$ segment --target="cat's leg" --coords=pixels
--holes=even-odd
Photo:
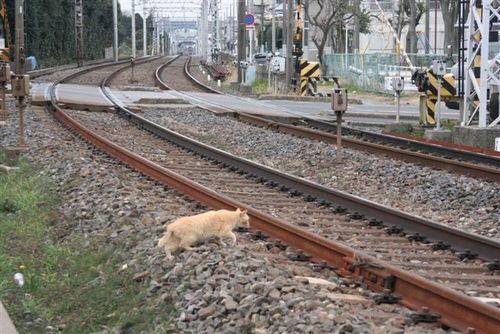
[[[166,243],[164,248],[166,253],[166,256],[168,260],[172,260],[174,257],[171,253],[175,251],[179,246],[179,239],[173,235],[169,237]]]
[[[166,258],[169,260],[173,260],[174,258],[174,256],[172,256],[171,251],[168,247],[165,247]]]
[[[226,232],[225,232],[224,236],[230,238],[231,240],[231,244],[233,244],[233,246],[236,242],[236,236],[232,231],[228,231]]]
[[[189,246],[191,245],[193,241],[189,239],[182,239],[179,243],[179,247],[185,250],[193,250],[193,248]]]
[[[218,242],[219,245],[224,247],[228,245],[222,240],[222,237],[219,237],[217,238]]]

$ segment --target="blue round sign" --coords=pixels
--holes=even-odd
[[[244,21],[247,26],[251,26],[254,25],[255,21],[255,18],[253,14],[246,14],[244,20]]]

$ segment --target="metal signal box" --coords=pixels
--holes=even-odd
[[[404,89],[404,82],[403,78],[395,77],[393,77],[392,80],[392,85],[393,89],[397,92],[402,92]]]
[[[333,111],[338,112],[345,112],[347,109],[348,104],[347,89],[335,88],[332,93],[332,104],[331,106]]]
[[[446,64],[444,61],[440,60],[434,60],[433,63],[432,67],[434,74],[438,76],[442,76],[446,74]]]
[[[21,77],[12,79],[11,83],[12,89],[12,96],[17,97],[24,97],[28,95],[29,95],[30,86],[29,75],[24,75]]]
[[[11,76],[10,65],[6,64],[2,64],[1,66],[0,64],[0,82],[7,82],[11,80]]]

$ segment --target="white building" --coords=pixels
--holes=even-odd
[[[370,25],[370,34],[362,34],[360,37],[360,53],[371,52],[390,52],[395,50],[394,39],[394,35],[388,25],[383,22],[382,17],[384,14],[389,19],[393,17],[395,9],[399,0],[379,0],[378,2],[383,11],[383,14],[377,5],[375,0],[364,0],[361,5],[370,11],[371,14],[376,15],[381,19],[372,18]],[[430,0],[429,16],[430,36],[429,41],[431,48],[431,53],[435,53],[442,54],[447,52],[443,49],[444,27],[440,6],[440,1]],[[425,49],[424,45],[425,39],[425,13],[421,18],[417,30],[417,35],[419,35],[418,48],[418,53],[424,53]],[[408,29],[408,25],[403,29],[401,38],[402,48],[404,49],[406,45],[406,36]]]

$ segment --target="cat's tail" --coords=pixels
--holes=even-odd
[[[158,243],[158,247],[164,247],[169,239],[173,236],[173,232],[171,231],[167,231],[164,236],[160,239],[159,239]]]

